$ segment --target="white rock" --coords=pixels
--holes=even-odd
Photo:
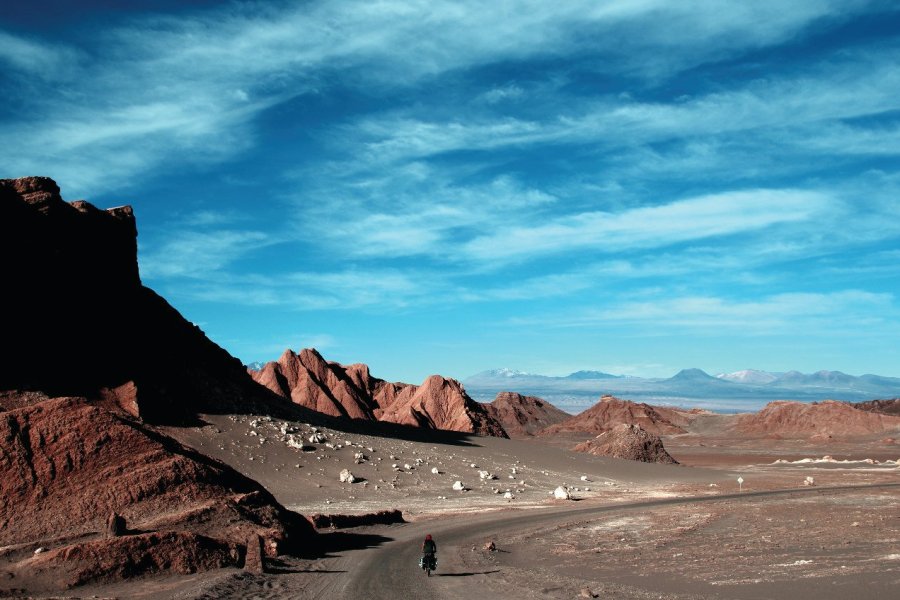
[[[567,500],[571,499],[571,497],[568,488],[564,486],[559,486],[553,491],[554,498],[563,500]]]
[[[810,476],[807,476],[804,481],[802,485],[809,486],[814,486],[815,482],[814,477]]]
[[[39,554],[47,551],[47,548],[43,547],[38,547],[34,552],[34,554]]]
[[[463,485],[461,481],[455,481],[452,486],[452,489],[456,491],[462,491],[466,490],[465,486]]]
[[[311,443],[322,443],[327,441],[326,437],[323,433],[316,432],[307,439]]]
[[[480,479],[485,480],[492,480],[497,479],[495,475],[492,474],[487,471],[479,471],[479,475]]]
[[[582,480],[580,481],[585,481],[585,482],[589,481],[588,477],[584,475],[582,475],[580,479]]]
[[[432,474],[433,474],[437,475],[441,473],[437,467],[433,467],[431,470]]]
[[[343,469],[340,473],[340,482],[345,483],[343,482],[354,484],[357,480],[355,476],[347,469]]]
[[[514,497],[512,493],[508,491],[504,494],[504,498],[508,500],[514,499]]]
[[[407,470],[412,470],[413,468],[410,464],[406,463],[405,465],[404,463],[404,469]]]

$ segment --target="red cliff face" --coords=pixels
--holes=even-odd
[[[745,435],[774,436],[789,438],[830,437],[851,437],[896,432],[900,432],[900,417],[857,409],[849,403],[833,401],[810,403],[790,401],[778,401],[767,404],[760,412],[737,416],[732,427],[735,432]]]
[[[0,390],[39,390],[53,396],[65,395],[114,398],[128,411],[154,422],[177,422],[199,411],[211,412],[234,409],[260,395],[261,390],[250,380],[240,362],[214,343],[151,290],[142,286],[138,271],[135,218],[130,207],[101,210],[84,201],[64,202],[54,181],[47,178],[0,179],[0,281],[4,282],[5,327],[3,344],[0,348]]]
[[[594,406],[563,422],[540,431],[542,435],[564,432],[577,432],[600,433],[611,429],[621,424],[637,425],[647,432],[656,435],[662,435],[686,433],[684,426],[689,422],[690,414],[679,410],[622,400],[611,396],[604,396]]]
[[[506,437],[503,427],[476,402],[467,395],[459,382],[436,375],[428,378],[421,386],[388,382],[372,377],[367,366],[363,364],[344,365],[325,361],[315,349],[304,349],[298,355],[287,349],[277,362],[270,362],[259,371],[250,373],[255,380],[281,396],[303,406],[334,416],[368,420],[377,420],[425,428],[447,430]]]
[[[492,403],[483,405],[488,413],[501,423],[506,432],[512,436],[529,436],[546,427],[564,422],[573,416],[568,413],[564,412],[541,398],[510,392],[500,392]]]

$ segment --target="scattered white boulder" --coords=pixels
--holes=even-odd
[[[354,454],[354,460],[356,464],[360,464],[366,460],[367,460],[367,458],[365,454],[361,452],[358,452]]]
[[[323,443],[327,441],[327,437],[323,434],[319,432],[315,432],[307,439],[311,443]]]
[[[479,476],[481,480],[492,480],[497,479],[497,477],[489,472],[487,471],[481,470],[483,471],[479,471]]]
[[[508,500],[510,500],[514,499],[514,495],[509,491],[506,491],[503,497]]]
[[[452,488],[453,490],[458,491],[464,491],[467,489],[466,488],[462,482],[457,480],[453,483]]]
[[[431,470],[431,473],[437,475],[441,473],[437,467],[433,467]]]
[[[804,481],[803,484],[805,486],[815,486],[815,482],[814,477],[811,476],[807,476]]]
[[[583,474],[580,478],[581,481],[585,481],[586,482],[590,481],[588,477],[584,475]]]
[[[347,469],[343,469],[340,473],[340,482],[345,483],[355,483],[358,479]]]
[[[553,493],[555,499],[566,500],[572,499],[568,488],[564,486],[558,486]]]

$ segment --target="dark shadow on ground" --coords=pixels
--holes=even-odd
[[[317,543],[320,550],[320,557],[323,558],[344,551],[377,547],[394,539],[382,535],[372,534],[348,533],[349,532],[337,532],[320,534]]]
[[[441,573],[439,574],[435,573],[435,576],[442,577],[462,577],[478,575],[483,575],[496,573],[500,571],[500,569],[495,569],[490,571],[474,572],[452,573]]]

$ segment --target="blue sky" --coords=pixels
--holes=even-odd
[[[900,160],[900,10],[894,2],[820,1],[417,2],[238,2],[13,0],[0,14],[0,176],[48,175],[58,181],[67,200],[86,199],[101,207],[132,204],[138,217],[141,278],[222,346],[245,362],[275,359],[284,348],[317,347],[328,359],[369,363],[377,376],[415,382],[435,372],[459,378],[500,366],[553,375],[587,368],[639,376],[669,376],[687,366],[714,373],[748,368],[811,371],[826,369],[900,376]]]

